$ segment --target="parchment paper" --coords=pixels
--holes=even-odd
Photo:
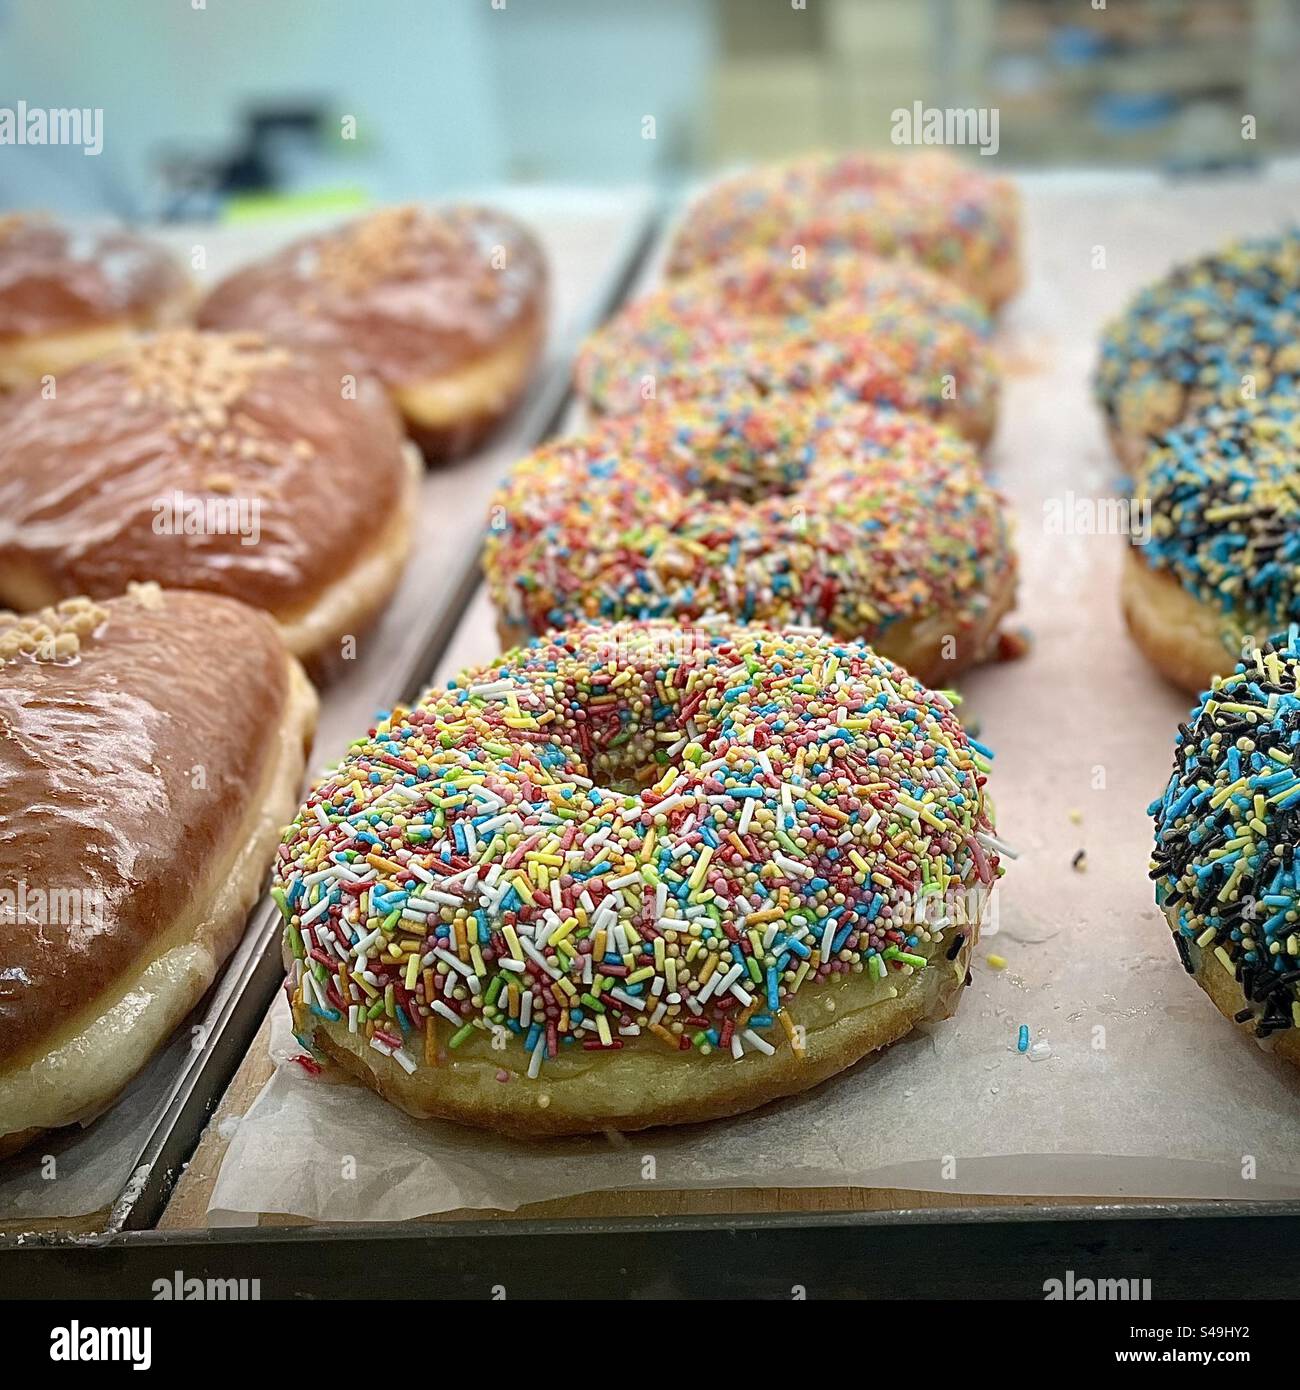
[[[995,1194],[1233,1198],[1300,1197],[1300,1078],[1229,1026],[1180,967],[1146,875],[1151,830],[1144,809],[1168,778],[1174,729],[1190,703],[1151,672],[1123,630],[1117,600],[1121,537],[1076,533],[1095,509],[1073,505],[1113,490],[1115,470],[1087,391],[1099,327],[1139,284],[1227,236],[1280,227],[1300,210],[1300,187],[1247,180],[1170,190],[1146,180],[1042,180],[1026,187],[1029,284],[1000,331],[1009,376],[992,467],[1020,517],[1021,619],[1033,633],[1028,657],[970,675],[964,712],[996,752],[992,782],[1002,836],[1022,852],[999,888],[997,934],[984,937],[959,1012],[804,1095],[729,1122],[608,1139],[521,1144],[446,1124],[417,1124],[366,1090],[316,1080],[285,1062],[239,1125],[210,1202],[213,1221],[240,1222],[270,1211],[336,1221],[402,1219],[460,1207],[509,1209],[535,1200],[650,1183],[665,1188],[880,1186]],[[458,659],[487,658],[494,651],[489,612],[480,600],[456,643]],[[1051,1053],[1037,1062],[1014,1050],[1020,1024]],[[1074,534],[1054,534],[1048,517],[1075,515]],[[296,1053],[282,1016],[278,1046]],[[988,967],[990,951],[1007,958],[1003,972]]]

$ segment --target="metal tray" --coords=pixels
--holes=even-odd
[[[162,1112],[144,1139],[128,1180],[107,1211],[84,1216],[40,1219],[31,1231],[14,1229],[24,1218],[0,1218],[10,1229],[0,1235],[0,1249],[25,1251],[34,1243],[81,1242],[96,1236],[154,1226],[184,1165],[248,1047],[284,974],[278,950],[279,913],[267,897],[252,912],[244,937],[209,992],[178,1031],[201,1028],[205,1046],[185,1051],[167,1082]],[[654,239],[659,222],[658,200],[641,195],[609,260],[609,271],[585,298],[585,309],[567,324],[519,410],[492,442],[493,452],[526,453],[554,431],[569,402],[571,364],[580,340],[622,301]],[[472,518],[463,545],[444,557],[444,585],[415,643],[406,645],[405,655],[368,696],[372,710],[416,698],[447,645],[479,581],[480,528]]]
[[[1230,1203],[1014,1207],[857,1213],[587,1221],[484,1221],[377,1226],[131,1232],[0,1248],[0,1294],[20,1289],[27,1298],[150,1299],[158,1279],[259,1280],[261,1298],[390,1297],[390,1284],[373,1278],[376,1269],[400,1269],[406,1293],[452,1298],[510,1299],[667,1298],[1043,1299],[1048,1278],[1150,1280],[1153,1299],[1285,1297],[1300,1226],[1300,1204]]]

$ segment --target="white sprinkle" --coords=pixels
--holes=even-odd
[[[777,850],[773,855],[773,860],[785,873],[792,873],[808,877],[814,876],[815,871],[812,866],[796,862]]]
[[[380,930],[376,928],[356,942],[353,948],[353,954],[359,962],[365,958],[371,946],[377,942],[380,936]]]
[[[331,905],[329,894],[324,894],[314,906],[301,916],[301,925],[306,926],[327,913]]]
[[[435,947],[433,952],[437,958],[443,961],[451,968],[470,980],[474,978],[472,967],[454,955],[443,948]]]
[[[516,687],[513,681],[504,680],[496,682],[470,686],[467,693],[472,697],[491,698],[499,698],[514,692]]]
[[[766,1055],[772,1055],[776,1052],[773,1046],[752,1030],[747,1029],[743,1031],[744,1040]]]

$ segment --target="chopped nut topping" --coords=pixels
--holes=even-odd
[[[108,616],[107,610],[87,598],[78,597],[62,601],[55,607],[48,607],[37,613],[22,616],[9,612],[0,612],[0,667],[23,656],[39,661],[67,662],[79,655],[81,640],[89,636]]]

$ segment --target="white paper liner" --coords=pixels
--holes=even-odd
[[[1005,1195],[1242,1199],[1300,1197],[1300,1076],[1235,1032],[1181,968],[1146,875],[1152,833],[1145,811],[1170,774],[1173,732],[1191,702],[1159,681],[1126,636],[1118,608],[1119,536],[1049,533],[1045,502],[1068,514],[1071,500],[1111,490],[1116,469],[1087,391],[1101,324],[1138,285],[1228,236],[1281,228],[1297,189],[1254,183],[1178,189],[1026,190],[1029,285],[1001,329],[1009,372],[993,465],[1019,516],[1022,569],[1020,618],[1034,634],[1028,657],[969,675],[963,712],[997,753],[992,781],[1001,836],[1022,852],[997,893],[999,932],[982,943],[959,1012],[807,1094],[728,1122],[608,1139],[522,1143],[446,1124],[418,1124],[363,1088],[316,1082],[295,1065],[282,1065],[239,1126],[210,1201],[214,1221],[247,1221],[260,1211],[331,1221],[400,1220],[462,1207],[513,1209],[526,1202],[644,1184],[645,1159],[653,1157],[656,1188],[879,1186]],[[455,649],[464,660],[494,653],[490,616],[480,603]],[[1014,1049],[1020,1024],[1052,1051],[1036,1063]],[[989,950],[1007,958],[1005,972],[987,967]],[[1070,867],[1077,850],[1086,849],[1086,869]],[[1100,246],[1108,269],[1093,269]]]

